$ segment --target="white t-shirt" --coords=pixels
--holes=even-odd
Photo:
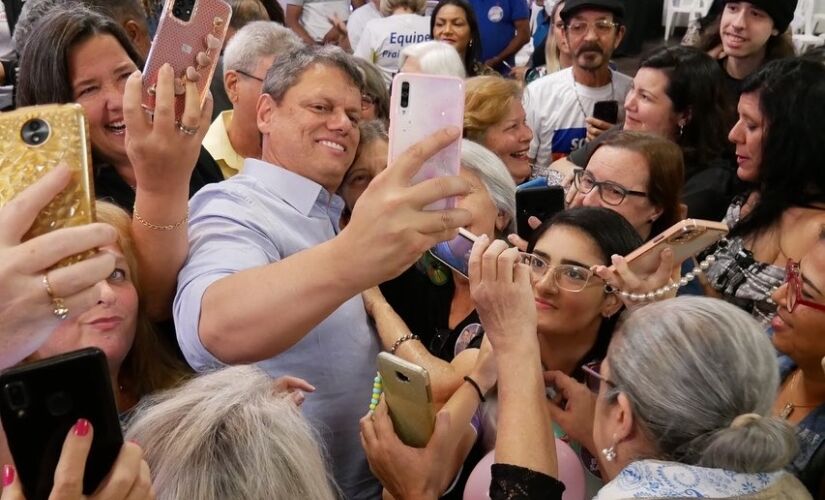
[[[382,17],[381,13],[375,6],[373,0],[368,0],[365,4],[352,12],[347,23],[348,36],[351,48],[356,49],[362,34],[368,22],[373,19],[378,19]]]
[[[604,100],[615,100],[619,102],[620,122],[623,114],[622,105],[633,81],[626,75],[612,70],[612,83],[595,89],[574,82],[572,68],[568,68],[539,79],[528,85],[523,98],[528,126],[533,130],[533,140],[530,146],[529,156],[536,159],[536,173],[541,174],[551,162],[566,156],[583,145],[586,139],[586,117],[592,116],[595,103]]]
[[[295,5],[304,7],[301,14],[300,22],[303,27],[315,41],[322,41],[324,36],[328,33],[332,26],[329,20],[334,14],[343,21],[348,19],[350,12],[350,5],[348,0],[286,0],[287,5]]]
[[[407,46],[426,41],[430,39],[430,17],[409,13],[407,14],[399,14],[372,20],[367,23],[358,45],[355,49],[354,55],[375,64],[381,69],[388,87],[391,83],[392,77],[399,71],[400,51]]]

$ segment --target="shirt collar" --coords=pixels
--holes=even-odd
[[[247,175],[253,177],[263,184],[266,189],[305,216],[309,216],[315,206],[335,219],[339,218],[344,206],[344,200],[336,195],[332,195],[319,184],[305,177],[276,165],[258,159],[247,158],[244,162],[242,175]]]

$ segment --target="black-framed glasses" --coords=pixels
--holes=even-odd
[[[235,70],[236,72],[237,73],[249,78],[256,80],[263,83],[264,79],[253,75],[245,71],[241,70]]]
[[[592,24],[584,21],[573,21],[566,25],[566,30],[571,34],[578,37],[586,34],[592,27],[598,36],[605,36],[613,32],[613,31],[618,25],[618,23],[604,19],[601,19]]]
[[[595,275],[590,269],[581,266],[569,264],[564,264],[553,266],[539,256],[527,253],[520,253],[521,262],[529,266],[532,281],[537,282],[541,280],[550,272],[554,284],[559,288],[571,292],[580,292],[588,286]]]
[[[645,197],[649,195],[645,192],[630,190],[619,184],[611,181],[597,181],[593,175],[585,170],[576,170],[574,176],[574,184],[577,190],[583,194],[589,194],[594,188],[598,188],[601,199],[609,205],[616,206],[620,205],[628,195],[634,196]]]
[[[615,388],[616,384],[609,380],[600,373],[601,367],[601,362],[597,361],[594,361],[581,366],[581,367],[585,374],[585,385],[594,393],[599,393],[600,385],[603,382],[611,387]]]
[[[797,305],[803,305],[820,311],[825,312],[825,304],[820,303],[809,300],[803,298],[802,293],[803,286],[800,268],[800,264],[789,259],[786,266],[786,282],[788,285],[786,298],[787,310],[793,313]]]

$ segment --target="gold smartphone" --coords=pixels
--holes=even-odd
[[[660,254],[666,248],[671,248],[674,256],[674,264],[679,264],[688,258],[696,255],[723,238],[729,232],[726,224],[719,222],[696,219],[686,219],[675,224],[625,257],[628,266],[633,272],[644,275],[649,275],[655,272],[659,265]]]
[[[384,395],[395,430],[400,439],[407,445],[420,448],[426,446],[434,430],[435,414],[432,399],[429,376],[426,369],[386,352],[381,352],[377,357],[378,370],[382,378]]]
[[[62,104],[26,107],[0,114],[0,208],[26,188],[61,163],[66,165],[72,173],[72,180],[66,189],[57,195],[40,213],[24,237],[24,241],[60,228],[77,226],[95,222],[94,201],[94,191],[91,167],[91,151],[89,143],[89,127],[81,106],[76,104]],[[58,265],[79,260],[85,256],[76,256]]]

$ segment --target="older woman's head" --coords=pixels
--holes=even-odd
[[[529,146],[533,136],[532,132],[526,123],[526,116],[521,100],[522,90],[517,82],[496,76],[482,76],[468,79],[466,84],[464,124],[464,134],[466,138],[483,145],[495,153],[504,163],[516,184],[521,183],[528,179],[531,173],[528,155]]]
[[[469,210],[473,215],[473,221],[466,229],[477,235],[485,234],[491,237],[502,236],[513,232],[515,223],[515,195],[516,187],[505,166],[497,156],[484,147],[465,139],[462,143],[460,175],[472,186],[471,193],[459,199],[456,206]]]
[[[139,442],[144,449],[144,458],[153,472],[153,484],[158,498],[173,500],[273,499],[294,498],[329,500],[336,498],[315,434],[291,399],[275,392],[271,378],[257,367],[246,365],[228,368],[196,378],[177,389],[160,394],[146,401],[136,412],[126,437]]]
[[[356,202],[372,180],[387,167],[388,157],[388,136],[386,126],[382,120],[372,120],[360,124],[360,140],[353,164],[347,172],[339,189],[339,193],[346,203],[346,212],[350,215]]]
[[[797,450],[793,430],[783,421],[769,416],[778,385],[778,369],[775,352],[760,325],[747,313],[721,300],[696,297],[682,297],[652,304],[633,312],[614,337],[601,368],[602,380],[596,405],[594,439],[597,449],[609,450],[613,459],[603,462],[611,476],[631,462],[642,457],[749,473],[778,471],[787,465]]]
[[[592,155],[585,170],[577,171],[574,183],[577,192],[572,202],[572,206],[600,206],[618,212],[632,224],[644,239],[658,235],[681,219],[681,192],[684,181],[684,165],[682,153],[676,144],[659,136],[636,132],[621,131],[603,141]]]
[[[445,42],[433,41],[428,41],[408,46],[401,51],[400,66],[400,72],[452,76],[466,78],[466,72],[462,61],[456,49]]]

